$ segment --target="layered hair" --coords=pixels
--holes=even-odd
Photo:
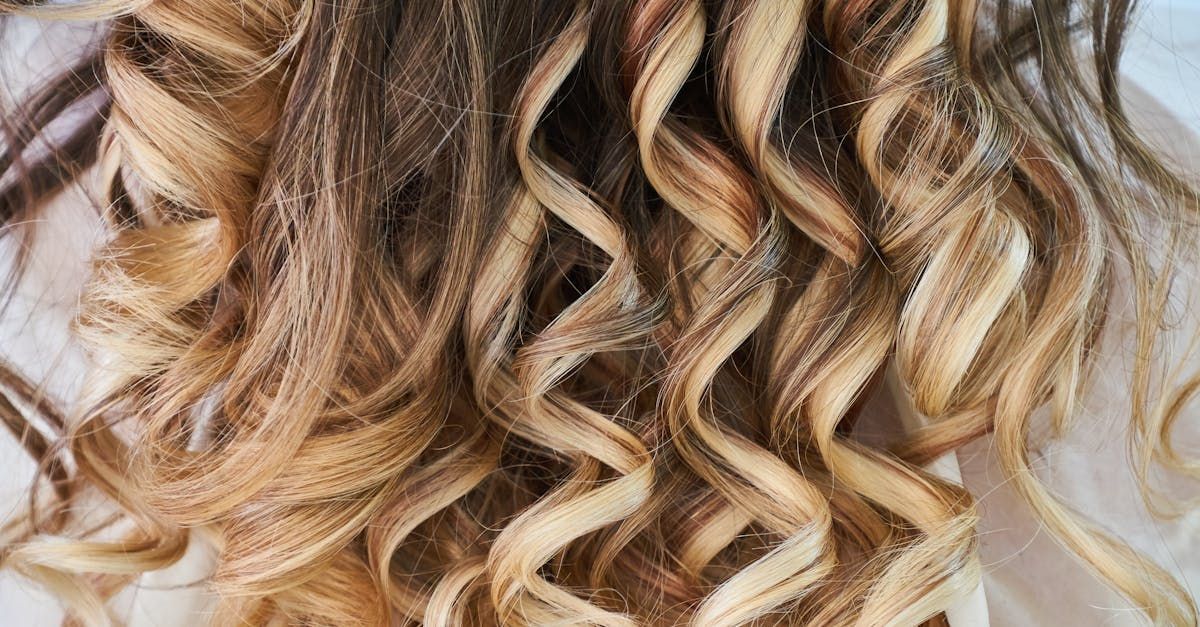
[[[97,35],[70,69],[5,113],[0,214],[10,239],[65,185],[87,185],[108,228],[79,303],[76,331],[97,362],[80,402],[52,398],[10,368],[3,373],[0,415],[41,466],[28,514],[4,528],[1,564],[47,586],[67,604],[70,622],[98,626],[116,618],[107,601],[141,574],[176,563],[191,540],[216,547],[216,565],[204,584],[219,599],[213,624],[739,624],[890,625],[933,623],[980,579],[975,499],[962,486],[924,470],[929,462],[987,435],[1009,482],[1048,530],[1156,624],[1195,624],[1194,601],[1169,574],[1059,501],[1031,470],[1029,434],[1041,422],[1065,431],[1078,411],[1117,275],[1130,284],[1137,317],[1128,424],[1139,478],[1161,465],[1195,471],[1170,445],[1170,428],[1199,383],[1167,378],[1157,346],[1178,264],[1194,248],[1195,194],[1132,130],[1118,93],[1118,63],[1132,8],[1125,0],[377,0],[0,0],[0,13],[94,21]],[[864,420],[897,423],[894,441],[867,443],[853,431]],[[108,517],[82,519],[81,498],[106,504]],[[69,132],[45,132],[68,111],[77,111]],[[901,431],[898,414],[915,413],[924,426]]]

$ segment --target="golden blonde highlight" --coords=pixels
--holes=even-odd
[[[0,0],[0,14],[94,20],[102,43],[5,117],[0,219],[15,226],[88,171],[108,235],[80,301],[76,333],[99,362],[76,411],[68,414],[10,367],[0,368],[0,419],[41,465],[27,515],[3,528],[0,564],[46,586],[64,602],[73,625],[120,622],[109,601],[142,574],[176,564],[192,542],[219,554],[205,585],[220,600],[213,624],[424,625],[933,625],[981,579],[975,496],[928,465],[988,433],[1009,482],[1050,532],[1156,625],[1195,625],[1196,603],[1172,575],[1057,499],[1032,471],[1029,440],[1043,410],[1059,433],[1073,427],[1119,272],[1132,282],[1137,318],[1129,423],[1136,473],[1156,506],[1150,477],[1160,466],[1195,476],[1197,465],[1172,447],[1170,434],[1200,380],[1175,371],[1157,353],[1174,277],[1195,246],[1196,197],[1188,182],[1137,136],[1121,105],[1116,66],[1132,7],[1127,1],[729,0],[508,1],[96,0],[52,4]],[[39,157],[29,147],[77,101],[98,95],[105,104]],[[869,412],[903,435],[884,445],[857,437],[854,426]],[[88,498],[105,504],[103,520],[83,520],[72,506]]]

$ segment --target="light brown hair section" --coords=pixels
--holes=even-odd
[[[1157,625],[1195,624],[1195,603],[1172,576],[1058,501],[1031,471],[1027,439],[1041,409],[1061,431],[1075,418],[1118,268],[1131,278],[1138,311],[1129,426],[1142,481],[1159,465],[1195,473],[1168,437],[1198,379],[1172,386],[1156,350],[1176,267],[1195,246],[1195,194],[1133,133],[1116,90],[1120,43],[1132,9],[1126,2],[854,0],[377,1],[248,0],[7,2],[0,13],[96,20],[103,44],[6,116],[0,218],[16,224],[86,170],[98,173],[98,200],[111,232],[81,300],[77,329],[100,363],[79,410],[69,415],[8,367],[0,381],[0,417],[44,469],[26,516],[5,528],[0,563],[46,585],[68,605],[70,622],[99,626],[117,618],[105,602],[140,574],[176,563],[191,539],[220,552],[208,585],[221,598],[214,624],[740,624],[897,625],[931,623],[980,580],[974,497],[964,489],[921,466],[990,432],[1007,478],[1053,534]],[[854,437],[856,420],[890,403],[927,421],[886,448]],[[47,125],[89,93],[105,102],[68,137],[31,158],[28,149]],[[90,496],[109,504],[109,519],[80,521],[70,505]]]

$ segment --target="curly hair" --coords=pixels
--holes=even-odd
[[[108,232],[79,303],[76,332],[98,363],[78,405],[49,398],[10,366],[0,376],[0,416],[41,466],[26,515],[2,529],[0,564],[46,586],[66,603],[69,623],[101,626],[118,619],[107,601],[140,575],[178,562],[191,541],[211,544],[219,554],[206,584],[220,601],[213,624],[931,625],[980,579],[976,502],[964,487],[927,470],[928,463],[990,433],[1006,476],[1046,528],[1157,625],[1195,625],[1195,603],[1170,574],[1057,499],[1031,470],[1028,437],[1036,424],[1071,427],[1118,273],[1128,273],[1138,309],[1129,427],[1142,482],[1160,465],[1197,472],[1170,443],[1170,429],[1200,380],[1170,381],[1157,344],[1177,266],[1195,246],[1196,197],[1189,184],[1135,134],[1118,97],[1118,58],[1133,8],[1128,0],[569,0],[80,0],[64,3],[0,0],[0,14],[93,21],[98,34],[72,67],[4,114],[0,216],[11,239],[52,195],[72,184],[90,185]],[[881,421],[912,412],[922,424],[883,444],[855,437],[856,421],[877,412]],[[65,134],[45,130],[86,97],[102,101]],[[105,503],[107,517],[83,519],[82,498]]]

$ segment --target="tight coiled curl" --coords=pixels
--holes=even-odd
[[[1154,350],[1176,267],[1195,238],[1193,191],[1137,138],[1121,110],[1115,67],[1130,8],[1124,0],[999,2],[743,0],[498,1],[267,0],[0,2],[0,13],[95,20],[100,45],[6,117],[0,219],[15,226],[72,181],[90,184],[110,233],[81,300],[77,331],[98,362],[82,399],[52,399],[4,367],[0,415],[43,468],[27,517],[5,527],[1,562],[58,593],[74,622],[98,626],[119,620],[107,601],[141,574],[177,563],[190,542],[213,546],[218,558],[206,583],[220,600],[213,624],[506,624],[885,625],[931,624],[979,581],[974,497],[925,465],[990,432],[1008,478],[1056,537],[1158,625],[1194,624],[1196,607],[1172,576],[1057,501],[1031,471],[1027,440],[1044,407],[1060,432],[1073,423],[1118,270],[1133,278],[1139,318],[1130,425],[1143,481],[1157,464],[1195,473],[1167,437],[1197,379],[1170,390]],[[86,97],[103,102],[64,139],[34,140]],[[897,421],[893,443],[867,443],[854,429],[867,412],[875,424]],[[88,495],[110,504],[106,520],[83,520],[70,506]],[[1078,72],[1082,39],[1091,39],[1094,73]],[[1165,244],[1153,259],[1140,248],[1151,235]],[[921,426],[901,428],[901,414],[920,415]]]

